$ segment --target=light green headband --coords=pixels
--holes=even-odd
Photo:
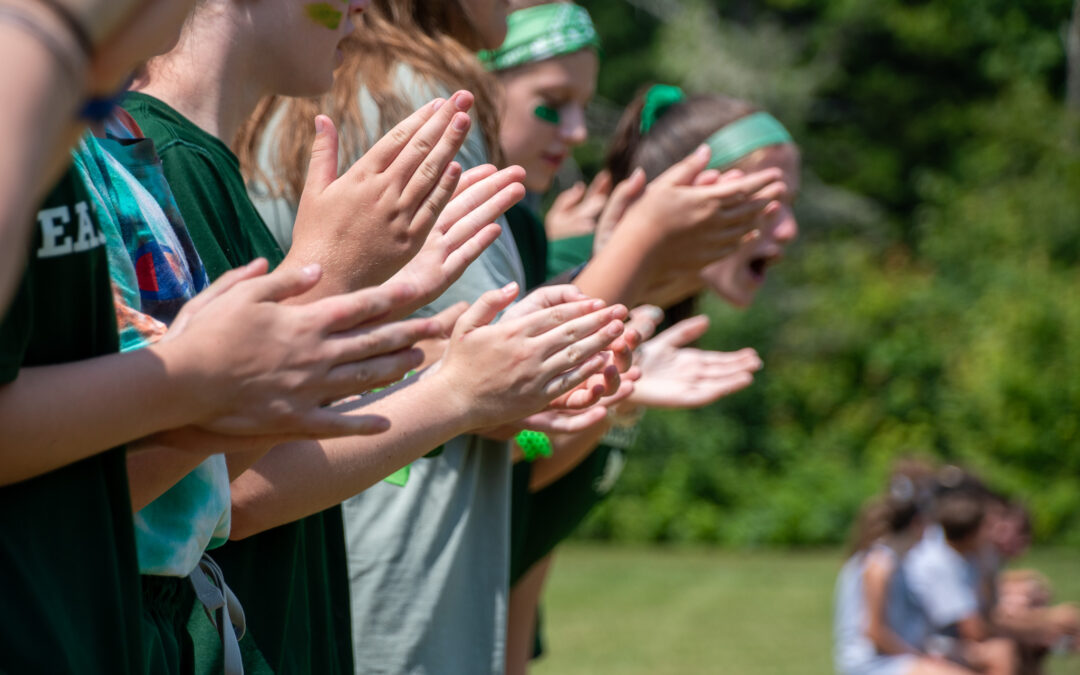
[[[727,125],[716,132],[705,141],[711,151],[708,168],[713,169],[725,168],[761,148],[794,142],[792,136],[778,120],[768,113],[763,111],[750,114]]]
[[[710,136],[705,142],[710,148],[711,154],[708,168],[717,169],[729,166],[756,150],[773,145],[793,143],[793,138],[783,125],[772,115],[762,111],[745,116],[723,127]],[[650,88],[646,93],[641,115],[640,130],[644,136],[670,108],[686,100],[684,92],[677,87],[659,84]]]
[[[507,36],[502,46],[495,50],[479,52],[478,56],[489,70],[497,71],[537,62],[589,48],[600,51],[600,40],[589,14],[583,7],[570,3],[553,2],[513,12],[508,17],[508,29]]]

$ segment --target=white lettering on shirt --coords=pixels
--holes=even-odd
[[[74,238],[70,232],[72,223],[71,210],[66,206],[60,206],[38,211],[37,218],[41,232],[41,245],[37,252],[38,258],[51,258],[78,252],[84,252],[105,244],[105,234],[98,230],[86,202],[80,201],[75,204],[77,232]]]
[[[90,216],[86,202],[78,202],[75,207],[76,213],[78,217],[78,234],[74,246],[74,250],[78,252],[86,251],[105,244],[105,239],[103,233],[97,231],[93,220]]]
[[[42,244],[37,253],[39,258],[49,258],[71,253],[73,246],[71,237],[65,235],[66,230],[63,226],[70,222],[70,212],[67,206],[61,206],[39,211],[37,217],[41,230]],[[62,243],[57,242],[63,236]]]

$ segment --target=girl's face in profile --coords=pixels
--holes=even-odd
[[[499,78],[504,90],[504,105],[500,131],[500,143],[507,161],[521,166],[526,170],[525,187],[532,192],[545,192],[550,186],[555,174],[575,146],[584,142],[587,137],[585,110],[595,91],[599,60],[593,50],[582,50],[574,53],[519,67],[500,73]]]
[[[259,44],[265,47],[258,61],[258,67],[264,70],[270,82],[269,93],[293,96],[311,96],[321,94],[329,90],[333,82],[333,72],[343,59],[340,43],[354,30],[353,20],[370,4],[370,0],[327,0],[319,2],[288,0],[265,0],[251,5],[250,19],[258,36]]]
[[[483,43],[483,49],[497,49],[505,40],[507,33],[507,17],[509,13],[509,0],[459,0],[465,12],[470,23]]]
[[[753,302],[757,291],[765,281],[768,268],[782,258],[786,247],[797,236],[798,228],[791,206],[800,189],[799,152],[794,145],[786,144],[762,149],[735,167],[747,172],[775,167],[782,170],[787,192],[783,200],[769,204],[756,219],[754,225],[761,233],[757,238],[743,242],[733,254],[706,267],[700,274],[706,286],[736,307],[747,307]]]

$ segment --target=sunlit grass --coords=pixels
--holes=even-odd
[[[533,670],[536,675],[565,675],[605,673],[683,675],[717,673],[740,675],[826,675],[831,672],[831,610],[834,579],[843,557],[840,551],[808,552],[765,551],[742,553],[708,550],[636,549],[574,545],[559,553],[549,581],[545,605],[547,654]],[[1023,566],[1038,568],[1051,578],[1059,600],[1080,601],[1080,552],[1073,550],[1042,550],[1023,561]],[[1080,674],[1080,657],[1056,658],[1048,672],[1052,675]]]

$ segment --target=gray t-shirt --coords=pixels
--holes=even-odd
[[[904,568],[913,592],[929,619],[935,632],[946,633],[959,621],[978,612],[978,576],[975,566],[947,543],[939,526],[928,527],[922,539],[905,557]]]
[[[464,435],[447,442],[439,455],[414,461],[404,487],[383,481],[343,503],[349,566],[356,673],[496,674],[504,671],[509,559],[510,459],[508,444]],[[473,302],[484,292],[516,281],[524,287],[524,271],[508,225],[500,218],[503,233],[443,296],[417,313],[426,317],[463,300]],[[287,245],[296,207],[260,196],[255,189],[253,199],[279,241]],[[406,66],[399,66],[395,82],[416,109],[436,96],[452,93],[423,83]],[[482,137],[476,125],[456,159],[465,170],[488,162]],[[365,120],[378,120],[377,108],[364,90],[359,98]],[[368,124],[368,137],[377,139],[386,130],[381,124]],[[270,155],[264,147],[259,156]]]

